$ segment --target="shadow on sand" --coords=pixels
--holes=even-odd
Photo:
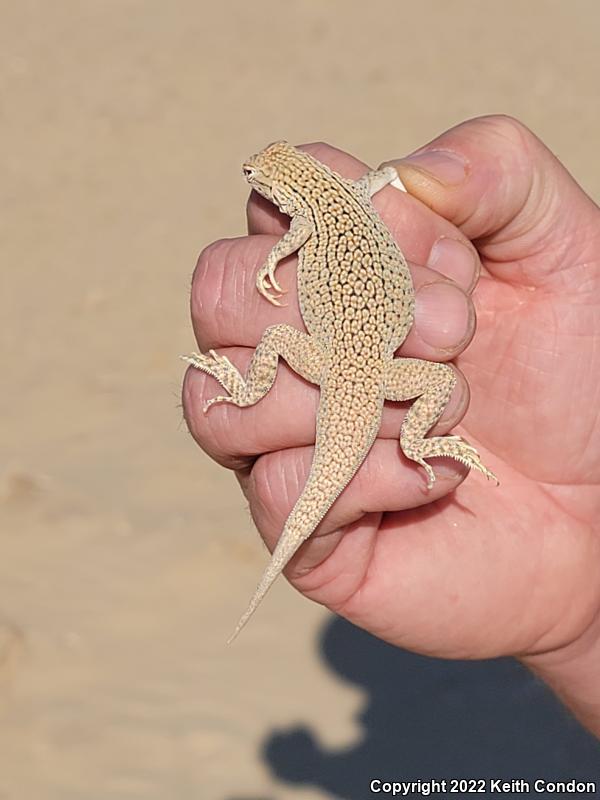
[[[369,792],[370,779],[397,780],[476,778],[570,780],[600,781],[600,746],[564,710],[547,689],[515,661],[506,659],[472,662],[439,660],[415,655],[388,645],[337,617],[325,625],[319,645],[324,662],[342,678],[365,689],[368,695],[359,719],[364,731],[363,740],[344,750],[326,750],[319,743],[318,732],[302,728],[272,733],[263,744],[263,757],[275,776],[284,783],[316,786],[343,800],[359,800],[378,796]]]

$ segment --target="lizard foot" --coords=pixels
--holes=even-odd
[[[275,272],[276,264],[267,263],[258,271],[256,282],[256,287],[261,295],[274,305],[279,306],[285,305],[280,303],[278,299],[286,291],[280,287],[275,277]],[[271,289],[278,293],[277,295],[271,293]]]
[[[218,381],[232,396],[218,396],[208,401],[203,408],[205,414],[213,404],[224,402],[236,403],[235,394],[241,387],[245,387],[245,382],[237,369],[226,356],[223,356],[210,349],[207,355],[193,352],[190,356],[181,356],[181,359],[193,367],[210,375]]]
[[[483,464],[477,450],[460,436],[450,435],[451,436],[433,437],[418,441],[403,449],[406,455],[418,463],[425,469],[427,476],[427,489],[431,489],[435,480],[435,475],[432,467],[423,459],[437,457],[451,457],[471,468],[479,471],[488,478],[499,484],[497,477]]]

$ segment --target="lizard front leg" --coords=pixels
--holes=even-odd
[[[313,232],[313,224],[303,215],[297,214],[292,218],[288,232],[284,235],[270,251],[265,263],[259,270],[257,275],[256,286],[259,292],[274,305],[281,305],[273,294],[268,290],[273,289],[281,294],[283,291],[276,281],[275,271],[280,261],[297,251],[308,239]]]
[[[384,391],[386,400],[403,401],[415,399],[401,427],[400,444],[405,455],[422,466],[427,473],[429,490],[435,481],[434,470],[424,459],[435,457],[451,457],[480,472],[497,482],[497,478],[483,464],[476,449],[459,436],[440,436],[425,438],[427,433],[439,419],[449,400],[452,391],[456,383],[456,375],[449,365],[417,359],[399,358],[389,363],[384,379]]]
[[[385,166],[368,172],[355,182],[355,187],[360,191],[365,193],[369,198],[389,184],[406,193],[406,189],[401,181],[395,168],[391,166]]]
[[[182,356],[182,359],[192,366],[212,376],[229,392],[229,396],[218,396],[208,401],[203,408],[205,412],[215,403],[226,402],[241,407],[253,405],[265,396],[273,385],[276,375],[279,357],[283,357],[292,369],[308,381],[319,384],[324,360],[321,349],[312,337],[288,325],[280,324],[266,328],[256,349],[244,378],[227,357],[217,354],[213,349],[207,354],[194,353],[190,356]]]

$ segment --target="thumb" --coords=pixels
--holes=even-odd
[[[396,168],[409,193],[455,224],[470,239],[474,240],[489,272],[501,279],[533,286],[564,286],[581,280],[581,272],[585,270],[588,285],[593,269],[597,278],[600,272],[600,210],[547,147],[524,125],[507,116],[488,116],[470,120],[451,129],[407,158],[388,162]]]

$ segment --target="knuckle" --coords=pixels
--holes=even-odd
[[[199,419],[198,414],[198,409],[201,409],[201,405],[203,392],[204,376],[199,375],[190,365],[186,371],[183,380],[181,398],[184,418],[188,429],[191,435],[196,442],[202,446],[202,441],[201,430],[198,424]]]
[[[182,387],[182,403],[184,418],[189,432],[196,444],[212,459],[227,469],[239,469],[247,466],[248,458],[238,453],[232,445],[232,423],[229,407],[221,407],[204,413],[203,408],[206,401],[216,393],[215,382],[208,376],[198,372],[190,367],[185,374]]]
[[[306,483],[311,460],[307,460],[305,451],[301,449],[296,451],[283,450],[271,452],[260,457],[254,463],[250,477],[248,497],[255,522],[258,518],[264,524],[280,531]]]
[[[189,366],[184,375],[181,390],[181,402],[184,420],[189,433],[196,443],[200,444],[197,427],[197,422],[196,411],[198,399],[198,395],[194,384],[193,369]]]
[[[228,271],[227,266],[233,241],[224,239],[215,241],[203,249],[198,259],[192,278],[190,305],[193,328],[200,348],[205,349],[214,345],[216,339],[218,339],[223,322],[221,313],[224,284]]]
[[[529,151],[534,143],[537,139],[527,126],[518,119],[512,116],[504,114],[496,114],[477,118],[472,122],[482,127],[485,133],[499,139],[504,143],[508,143],[512,147],[517,150]]]
[[[278,460],[276,453],[274,456],[258,458],[252,468],[246,494],[250,506],[251,514],[260,531],[267,524],[273,527],[281,527],[290,508],[281,509],[281,493],[282,473],[273,467],[273,461]]]
[[[193,274],[191,295],[192,313],[194,317],[199,316],[208,309],[214,311],[218,299],[222,281],[222,277],[230,246],[229,240],[218,240],[204,247],[199,256]]]

